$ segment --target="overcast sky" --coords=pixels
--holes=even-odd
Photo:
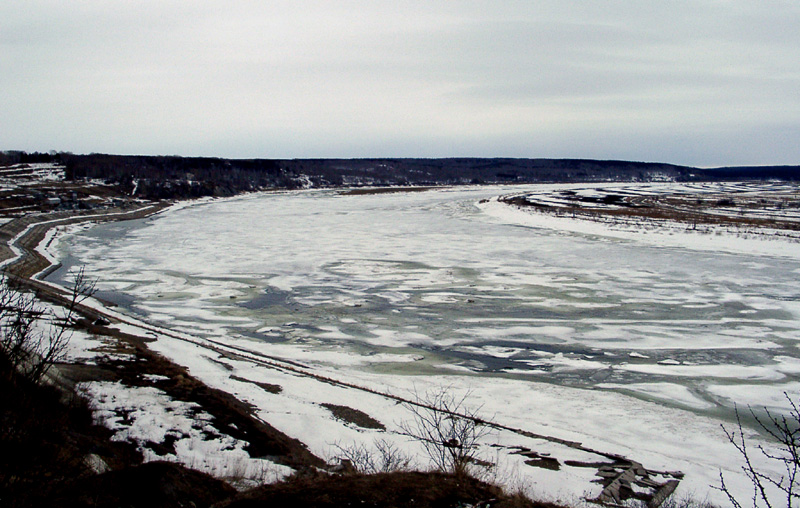
[[[758,164],[800,164],[800,1],[744,0],[427,1],[335,0],[248,1],[86,0],[1,0],[0,5],[0,149],[275,158],[340,157],[570,157],[658,161],[703,166]]]

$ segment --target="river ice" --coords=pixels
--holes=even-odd
[[[269,354],[324,369],[345,377],[400,390],[440,383],[473,390],[473,398],[500,421],[563,434],[611,451],[629,452],[660,467],[690,472],[681,487],[706,492],[721,468],[735,470],[734,458],[717,425],[731,422],[733,404],[782,407],[782,391],[800,394],[800,303],[800,246],[783,242],[644,231],[614,232],[600,225],[562,226],[570,220],[532,216],[489,199],[521,188],[482,187],[408,193],[348,196],[332,190],[258,194],[185,206],[144,221],[100,225],[62,238],[54,247],[66,266],[50,277],[57,280],[74,264],[85,264],[88,276],[98,279],[99,294],[147,321],[197,336],[253,343]]]

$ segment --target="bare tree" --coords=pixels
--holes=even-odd
[[[469,473],[470,464],[477,462],[478,447],[482,438],[488,434],[489,428],[478,415],[480,408],[470,409],[466,404],[471,392],[467,392],[460,396],[454,394],[450,386],[428,391],[423,394],[415,393],[412,401],[406,404],[413,417],[412,421],[400,424],[404,433],[422,444],[435,467],[440,470],[460,475]]]
[[[53,365],[64,358],[72,334],[71,327],[74,323],[77,306],[95,292],[95,283],[86,279],[84,269],[80,268],[74,275],[66,306],[60,314],[45,311],[37,302],[33,295],[12,289],[9,285],[6,277],[0,278],[0,355],[9,368],[9,374],[16,372],[35,382],[40,382]],[[46,319],[50,321],[49,329],[41,326],[41,322]]]
[[[91,280],[86,277],[85,271],[85,267],[81,266],[78,270],[73,273],[72,278],[73,282],[69,289],[68,304],[66,310],[66,315],[62,318],[66,321],[71,322],[75,315],[77,307],[84,301],[94,295],[96,291],[96,280]]]
[[[741,468],[750,481],[752,488],[752,507],[763,506],[774,508],[779,506],[796,507],[800,502],[800,455],[800,408],[785,392],[784,394],[789,405],[788,415],[777,415],[764,408],[765,416],[759,416],[748,406],[749,411],[762,431],[778,445],[777,451],[767,450],[762,445],[754,446],[760,456],[779,466],[783,472],[779,475],[769,475],[758,468],[753,464],[754,453],[744,436],[739,410],[736,408],[737,429],[729,431],[723,426],[726,437],[739,453],[743,461]],[[729,489],[720,470],[720,490],[725,493],[735,508],[743,508],[742,504]]]
[[[36,328],[35,324],[42,312],[38,309],[33,298],[29,295],[12,290],[5,279],[0,282],[0,342],[3,359],[9,368],[9,372],[18,372],[26,374],[31,364],[31,352],[40,350],[44,339],[43,334]]]

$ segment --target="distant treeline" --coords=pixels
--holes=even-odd
[[[68,179],[100,179],[119,186],[122,192],[151,199],[230,195],[245,191],[279,188],[362,186],[422,186],[464,184],[516,183],[549,183],[670,180],[689,181],[768,179],[800,181],[800,166],[729,167],[705,169],[659,163],[566,159],[460,158],[425,159],[396,158],[378,159],[233,159],[163,156],[138,156],[95,154],[1,152],[0,165],[22,163],[57,162],[65,165]]]

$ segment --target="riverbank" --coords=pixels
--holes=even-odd
[[[100,211],[96,210],[82,211],[62,211],[47,213],[26,215],[0,225],[0,266],[6,274],[24,279],[43,278],[46,272],[52,265],[52,260],[48,259],[39,248],[52,229],[54,228],[90,222],[94,223],[140,219],[151,216],[169,207],[171,202],[156,202],[132,205],[118,208],[110,208]]]

